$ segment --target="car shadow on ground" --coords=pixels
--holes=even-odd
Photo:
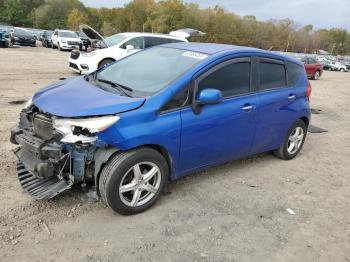
[[[190,185],[196,185],[205,184],[207,179],[214,179],[219,177],[224,174],[233,178],[239,174],[237,173],[243,169],[248,168],[248,165],[261,161],[279,161],[269,152],[252,156],[237,160],[230,161],[206,168],[200,171],[195,172],[168,183],[158,203],[161,204],[166,196],[175,192],[179,193],[186,187]],[[80,203],[87,203],[97,205],[102,203],[101,199],[96,200],[91,198],[91,191],[94,185],[93,183],[89,183],[83,190],[80,184],[75,184],[72,188],[65,191],[51,200],[43,200],[61,207],[70,207]],[[237,172],[231,172],[236,170]]]

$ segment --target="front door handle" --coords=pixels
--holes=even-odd
[[[254,106],[250,104],[248,104],[244,105],[242,108],[241,106],[241,110],[245,112],[249,112],[253,110],[254,108]]]
[[[291,94],[288,96],[288,100],[293,101],[291,100],[295,100],[296,96],[295,94]]]

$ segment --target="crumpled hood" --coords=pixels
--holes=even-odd
[[[134,98],[122,96],[105,91],[98,87],[88,82],[82,77],[74,77],[55,83],[44,88],[33,95],[33,104],[43,111],[59,117],[82,117],[87,116],[110,115],[132,110],[142,106],[145,100],[144,98]]]

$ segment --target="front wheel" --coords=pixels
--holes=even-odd
[[[109,59],[105,59],[101,61],[98,66],[98,69],[105,67],[114,62],[116,60]]]
[[[313,77],[314,80],[318,80],[320,76],[320,71],[316,71]]]
[[[99,189],[101,197],[106,204],[116,212],[125,215],[130,215],[142,212],[149,208],[158,200],[163,189],[168,179],[169,173],[169,168],[165,159],[160,153],[150,148],[143,148],[117,154],[113,156],[102,170],[99,181]]]
[[[280,148],[274,151],[273,150],[274,155],[282,159],[287,160],[293,159],[300,151],[304,143],[306,136],[307,132],[307,128],[304,122],[304,121],[300,120],[296,121],[288,131],[285,139],[283,143]]]
[[[341,72],[345,72],[345,71],[342,67],[340,70]]]

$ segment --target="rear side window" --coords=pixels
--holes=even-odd
[[[285,68],[283,64],[280,64],[268,62],[259,62],[260,82],[260,90],[264,90],[282,87],[286,87],[286,73]]]
[[[163,44],[179,42],[184,42],[179,40],[167,38],[155,37],[145,37],[145,48],[146,48]]]
[[[305,71],[304,67],[290,62],[287,62],[286,65],[287,65],[288,79],[288,85],[289,87],[294,86],[296,86],[300,79],[305,76]]]
[[[123,44],[122,48],[126,49],[127,45],[131,45],[136,49],[144,49],[144,38],[142,37],[137,37],[130,39],[130,40]]]
[[[250,76],[251,66],[250,62],[238,62],[236,63],[232,63],[222,67],[207,76],[199,82],[198,91],[208,88],[212,88],[217,89],[221,91],[224,97],[228,97],[248,93],[250,90]]]
[[[308,64],[315,64],[318,62],[313,58],[309,58],[308,60]]]

